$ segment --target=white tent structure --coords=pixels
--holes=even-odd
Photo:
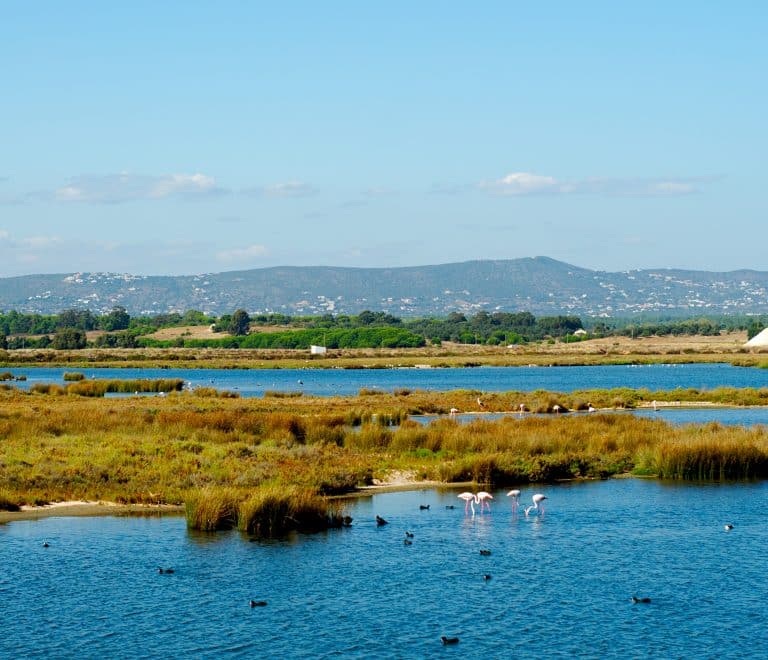
[[[768,328],[765,328],[751,339],[744,344],[745,347],[768,347]]]

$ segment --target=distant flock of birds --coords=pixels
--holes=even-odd
[[[476,400],[477,405],[480,410],[485,410],[486,408],[485,404],[479,396]],[[563,409],[559,404],[554,404],[551,409],[555,414],[559,414]],[[520,403],[518,409],[521,414],[529,411],[525,403]],[[458,408],[452,407],[449,412],[450,416],[456,416],[461,412]],[[591,403],[587,403],[587,412],[595,412],[598,410]],[[653,410],[657,410],[657,405],[656,401],[652,401]],[[567,409],[564,410],[568,413]]]

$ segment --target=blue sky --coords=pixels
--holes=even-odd
[[[79,271],[184,274],[286,265],[404,266],[545,255],[583,267],[607,270],[670,267],[725,271],[743,268],[767,270],[765,157],[768,152],[768,2],[421,2],[71,2],[4,0],[0,14],[0,276]]]

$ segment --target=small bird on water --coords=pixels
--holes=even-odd
[[[724,525],[724,529],[727,531],[731,531],[734,527],[734,525],[729,523]]]
[[[161,574],[171,574],[175,573],[173,568],[168,568],[164,569],[161,567],[162,568],[158,568],[158,573]]]
[[[267,605],[267,601],[261,601],[251,600],[250,599],[249,604],[251,608],[258,607],[262,607]]]
[[[376,516],[376,520],[377,526],[382,526],[388,524],[388,522],[384,519],[377,515]]]
[[[449,645],[456,644],[460,641],[458,637],[453,637],[441,636],[441,641],[443,645]]]
[[[486,556],[490,556],[491,555],[491,551],[488,549],[482,549],[479,551],[480,555]]]
[[[635,596],[632,596],[632,600],[634,604],[640,603],[644,603],[646,604],[651,603],[651,598],[647,597],[643,597],[639,598]]]

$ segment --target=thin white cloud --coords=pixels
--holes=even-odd
[[[447,184],[433,183],[428,192],[434,195],[446,195],[450,196],[463,194],[472,190],[472,187],[465,184]],[[479,187],[483,187],[481,183]]]
[[[564,192],[561,185],[554,177],[537,175],[525,172],[516,172],[509,174],[498,180],[491,182],[484,182],[480,184],[481,188],[500,195],[522,195],[548,193],[560,193]]]
[[[263,196],[279,198],[291,198],[308,197],[317,194],[317,189],[309,183],[295,180],[283,182],[249,188],[242,190],[243,194],[254,196]]]
[[[14,264],[21,264],[25,267],[39,263],[47,263],[50,257],[60,251],[63,240],[56,236],[43,236],[15,237],[9,231],[2,229],[0,233],[0,260],[8,267],[12,268]]]
[[[588,194],[622,196],[672,196],[687,195],[700,192],[702,184],[714,181],[715,177],[676,177],[630,178],[595,177],[571,180],[560,180],[554,177],[523,172],[513,172],[497,180],[478,184],[478,188],[495,195],[504,196]]]
[[[248,262],[262,258],[268,254],[267,248],[262,245],[255,244],[242,248],[236,248],[229,250],[219,251],[216,256],[219,261],[230,263],[237,263]]]
[[[385,187],[370,187],[370,188],[363,190],[362,193],[364,196],[374,198],[387,197],[391,197],[396,195],[397,193],[394,189]]]
[[[55,236],[34,236],[21,239],[17,242],[19,246],[26,249],[45,249],[59,246],[62,242],[62,238]]]
[[[8,231],[4,229],[0,229],[0,248],[19,250],[33,250],[46,249],[56,247],[62,243],[62,238],[55,236],[35,236],[16,238]]]
[[[62,202],[74,202],[115,204],[143,200],[155,200],[173,197],[194,198],[226,193],[226,190],[218,185],[213,177],[199,173],[193,174],[143,175],[121,173],[104,175],[81,175],[73,178],[53,193],[53,199]]]

